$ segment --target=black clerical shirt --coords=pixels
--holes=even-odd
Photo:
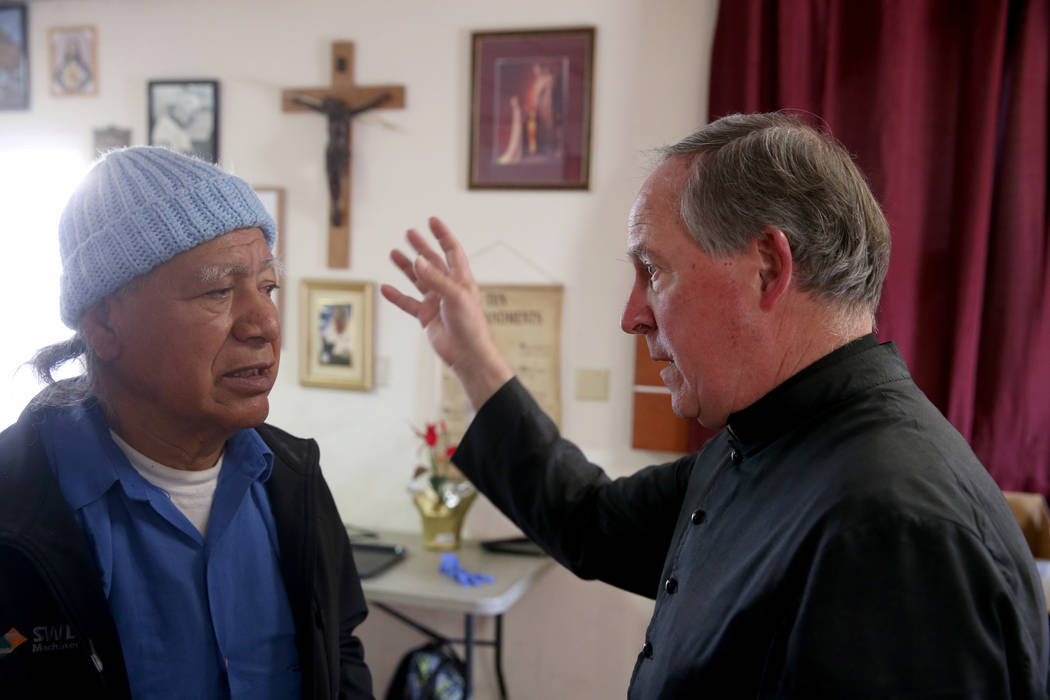
[[[728,420],[730,425],[695,454],[612,481],[561,436],[516,379],[509,382],[482,407],[456,452],[455,463],[524,531],[580,577],[596,578],[657,600],[628,690],[630,698],[1045,698],[1049,641],[1046,606],[1032,556],[1000,491],[959,434],[915,386],[895,347],[866,336],[831,353]]]

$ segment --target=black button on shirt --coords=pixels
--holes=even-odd
[[[666,580],[664,585],[665,589],[668,594],[674,594],[677,590],[678,586],[678,582],[675,578],[671,577]]]
[[[704,522],[706,518],[706,514],[704,510],[698,509],[692,513],[691,517],[691,521],[693,525],[698,525]]]
[[[645,658],[650,659],[653,657],[653,646],[647,639],[642,648],[642,654]]]

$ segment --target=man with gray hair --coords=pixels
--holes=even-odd
[[[372,698],[371,680],[355,630],[367,611],[345,530],[319,468],[317,445],[264,424],[280,358],[281,327],[271,295],[277,287],[276,226],[248,184],[216,167],[162,148],[136,147],[111,152],[95,165],[67,203],[58,228],[62,260],[61,317],[77,334],[69,341],[41,350],[33,364],[49,385],[0,437],[0,625],[7,630],[0,648],[0,689],[8,697],[175,698]],[[76,357],[84,360],[85,375],[54,383],[52,369]]]
[[[437,218],[429,222],[442,256],[415,231],[407,232],[416,259],[393,250],[392,258],[423,296],[418,300],[384,284],[383,296],[419,321],[435,351],[455,371],[477,413],[453,458],[459,468],[528,535],[577,575],[601,580],[657,601],[631,678],[631,698],[1046,698],[1049,649],[1046,606],[1032,556],[1003,496],[963,439],[915,386],[895,346],[876,342],[872,322],[890,257],[888,226],[863,177],[839,143],[793,116],[778,114],[725,116],[671,147],[642,187],[628,221],[627,245],[636,275],[620,322],[625,332],[644,335],[678,415],[721,430],[698,453],[612,481],[563,437],[519,383],[491,339],[467,259],[456,239]]]

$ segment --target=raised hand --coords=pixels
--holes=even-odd
[[[417,254],[415,261],[396,249],[391,252],[391,258],[422,295],[422,300],[406,295],[391,285],[381,285],[381,293],[386,299],[419,321],[430,343],[439,356],[456,374],[476,410],[514,374],[494,343],[482,309],[478,289],[465,255],[458,241],[444,223],[432,216],[427,223],[444,256],[438,255],[418,231],[412,229],[407,232],[407,240]]]

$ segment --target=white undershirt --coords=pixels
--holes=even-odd
[[[179,509],[204,537],[207,529],[212,504],[223,459],[223,452],[214,466],[204,470],[195,471],[172,468],[161,464],[137,451],[112,431],[111,436],[124,453],[135,470],[144,478],[167,494],[175,506]]]

